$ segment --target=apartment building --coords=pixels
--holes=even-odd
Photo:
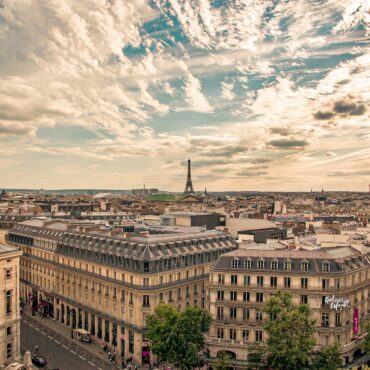
[[[145,331],[145,318],[162,301],[173,304],[180,310],[189,305],[198,305],[206,308],[206,286],[209,280],[209,267],[223,253],[236,249],[236,244],[231,236],[219,231],[206,231],[201,228],[173,228],[158,230],[151,232],[149,226],[143,234],[109,236],[109,233],[97,230],[91,231],[72,222],[45,221],[34,219],[17,224],[8,234],[8,243],[20,246],[24,252],[21,261],[21,294],[24,299],[31,300],[32,308],[42,310],[60,322],[72,328],[84,328],[91,333],[96,341],[104,341],[115,347],[118,353],[126,358],[133,358],[136,363],[141,364],[150,361],[150,350]]]
[[[0,244],[0,302],[0,365],[8,364],[20,360],[20,313],[19,278],[19,271],[20,257],[22,253],[19,249],[8,245]]]
[[[369,318],[369,276],[370,264],[367,256],[350,247],[332,247],[312,251],[298,250],[277,250],[239,249],[222,255],[210,270],[209,300],[210,312],[214,320],[206,344],[210,359],[214,359],[220,351],[228,351],[233,360],[232,364],[237,368],[246,368],[248,356],[248,347],[252,344],[263,341],[266,337],[263,327],[264,320],[266,319],[263,307],[269,297],[279,290],[290,292],[295,304],[307,304],[311,308],[313,317],[316,321],[316,330],[315,334],[316,350],[337,342],[340,346],[344,365],[350,362],[361,353],[360,345],[364,336],[360,323]]]

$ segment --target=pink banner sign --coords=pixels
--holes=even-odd
[[[353,316],[353,332],[355,336],[357,336],[359,332],[359,315],[358,308],[355,307],[354,309]]]

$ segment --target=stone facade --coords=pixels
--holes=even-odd
[[[262,308],[269,297],[279,290],[290,292],[295,304],[303,303],[309,305],[316,323],[315,342],[317,351],[324,346],[339,342],[344,363],[352,362],[354,356],[360,353],[361,340],[367,334],[362,332],[361,323],[369,318],[370,266],[369,257],[349,247],[337,247],[312,251],[296,250],[275,250],[271,251],[241,249],[222,255],[210,270],[209,300],[210,312],[214,320],[206,343],[211,362],[219,351],[228,351],[234,359],[233,363],[235,367],[245,368],[247,363],[248,349],[250,345],[264,340],[266,335],[263,330],[265,315]],[[355,320],[361,324],[356,328]]]
[[[0,365],[13,363],[20,360],[20,306],[19,283],[19,271],[20,257],[22,253],[19,249],[11,246],[0,244],[0,317]]]
[[[118,355],[133,359],[138,365],[151,360],[150,351],[145,333],[145,318],[161,301],[174,304],[179,310],[189,305],[197,305],[206,308],[206,288],[209,278],[209,267],[221,254],[237,248],[235,242],[231,236],[222,232],[201,230],[155,235],[135,235],[125,238],[118,235],[111,237],[97,232],[91,233],[79,231],[69,223],[47,222],[32,220],[17,225],[10,231],[7,239],[9,243],[20,246],[24,252],[21,262],[21,294],[27,300],[31,299],[34,309],[42,307],[60,322],[73,328],[77,327],[84,328],[91,332],[94,340],[106,342],[115,347]]]

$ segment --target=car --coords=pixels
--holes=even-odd
[[[38,355],[34,355],[36,356],[32,356],[32,363],[39,367],[42,367],[46,365],[47,363],[46,359],[42,356]]]

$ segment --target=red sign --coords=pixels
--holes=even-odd
[[[356,307],[354,308],[353,317],[353,332],[355,336],[357,336],[359,332],[359,317],[358,308]]]

